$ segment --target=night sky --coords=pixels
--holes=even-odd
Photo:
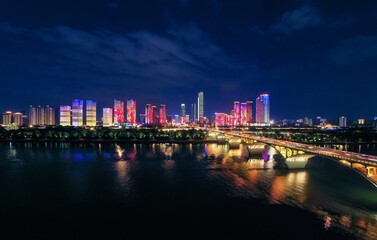
[[[70,105],[73,98],[97,100],[99,115],[103,115],[101,107],[112,107],[114,98],[133,98],[137,100],[138,114],[143,112],[146,103],[157,105],[166,103],[169,114],[178,114],[180,103],[186,103],[186,108],[197,99],[197,93],[202,90],[205,95],[205,115],[210,117],[216,112],[230,112],[234,100],[254,100],[259,93],[271,94],[271,119],[313,117],[336,118],[342,115],[352,118],[377,116],[377,1],[328,1],[261,1],[182,0],[178,1],[107,0],[56,0],[2,0],[0,4],[0,110],[27,111],[29,105]]]

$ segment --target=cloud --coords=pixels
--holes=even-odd
[[[330,51],[329,57],[336,63],[340,65],[346,65],[354,63],[361,62],[374,57],[377,57],[377,35],[372,35],[370,36],[359,36],[352,38],[340,41],[335,48]]]
[[[310,28],[320,26],[325,23],[324,22],[317,9],[310,5],[304,5],[299,8],[292,11],[285,12],[282,16],[280,20],[276,23],[270,26],[270,31],[288,34],[301,29]]]
[[[215,86],[221,81],[227,81],[225,75],[230,76],[242,66],[229,56],[216,44],[210,39],[209,35],[202,30],[195,24],[191,24],[182,28],[172,28],[161,34],[156,34],[146,30],[126,33],[118,33],[105,30],[93,31],[85,31],[67,26],[56,26],[48,28],[39,28],[35,29],[10,26],[9,24],[0,24],[0,31],[10,34],[20,42],[26,45],[33,43],[33,47],[21,54],[20,49],[26,49],[26,46],[17,46],[15,50],[7,55],[13,57],[7,61],[21,67],[29,75],[36,75],[40,85],[46,84],[52,78],[61,79],[61,84],[73,81],[84,81],[80,86],[85,87],[85,82],[90,81],[92,86],[100,86],[106,88],[116,86],[120,89],[125,89],[142,92],[168,91],[175,88],[197,88],[199,84],[210,86]],[[8,57],[3,53],[0,57],[0,62]]]

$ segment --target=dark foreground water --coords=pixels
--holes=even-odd
[[[119,144],[84,144],[34,143],[4,144],[0,145],[0,239],[14,239],[22,235],[34,239],[54,239],[58,238],[77,239],[246,239],[377,239],[377,188],[352,171],[325,159],[313,159],[310,170],[288,171],[273,169],[273,161],[269,161],[269,168],[265,170],[258,155],[249,160],[245,149],[231,150],[225,145],[209,144],[209,152],[214,156],[210,159],[203,159],[203,144]]]

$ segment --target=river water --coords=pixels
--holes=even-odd
[[[38,239],[53,239],[63,237],[74,239],[139,239],[143,238],[186,239],[237,239],[241,238],[262,239],[377,239],[377,189],[358,174],[329,160],[318,158],[313,160],[312,169],[289,171],[274,168],[274,160],[270,160],[266,169],[260,156],[249,156],[244,145],[237,149],[231,149],[226,145],[208,144],[209,159],[203,157],[204,144],[80,144],[58,143],[1,143],[0,148],[0,187],[1,191],[0,206],[0,238],[13,239],[22,235]]]

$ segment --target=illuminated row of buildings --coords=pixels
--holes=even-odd
[[[39,126],[54,125],[56,124],[55,113],[55,108],[51,106],[47,105],[48,106],[42,106],[40,105],[36,106],[30,105],[29,108],[29,125],[34,126]]]
[[[27,122],[27,116],[26,116],[19,112],[5,111],[7,112],[3,113],[2,120],[3,125],[8,126],[6,125],[11,125],[20,126],[25,125]]]
[[[102,116],[101,121],[97,122],[98,117],[97,110],[97,102],[94,100],[73,99],[71,105],[60,105],[58,109],[59,111],[56,116],[59,121],[55,121],[55,109],[49,105],[45,106],[29,106],[29,125],[34,126],[42,126],[55,125],[59,122],[60,126],[72,126],[79,127],[83,126],[92,127],[96,126],[102,122],[102,126],[113,126],[136,125],[138,121],[136,111],[136,101],[133,99],[127,99],[126,106],[124,101],[120,99],[114,99],[114,103],[113,108],[102,108]],[[140,124],[165,126],[172,123],[185,124],[191,122],[199,122],[203,120],[204,116],[204,93],[199,91],[197,101],[191,105],[191,116],[186,113],[186,108],[185,104],[181,104],[181,113],[177,119],[167,115],[166,105],[161,103],[158,107],[147,103],[145,109],[145,114],[139,114],[142,118],[139,122]],[[19,126],[26,125],[26,117],[20,113],[7,112],[3,114],[3,123],[6,125],[13,124]]]
[[[80,99],[72,99],[72,106],[66,105],[60,105],[60,125],[65,126],[84,126],[93,127],[97,125],[97,102],[93,100],[86,100],[84,108],[84,101]],[[102,117],[102,121],[104,126],[120,125],[125,123],[132,124],[136,124],[136,101],[132,99],[127,99],[127,113],[126,122],[125,121],[124,101],[119,99],[114,99],[114,108],[103,108]]]
[[[63,126],[90,126],[88,127],[96,126],[97,122],[96,117],[97,119],[97,105],[96,101],[92,100],[86,100],[85,103],[85,116],[84,113],[84,100],[78,99],[72,99],[72,106],[66,105],[60,105],[60,125]]]
[[[235,101],[233,105],[233,109],[230,114],[220,113],[215,113],[215,126],[228,126],[232,127],[241,126],[249,126],[254,123],[262,125],[268,125],[270,122],[270,102],[268,94],[262,94],[256,98],[256,116],[254,122],[253,116],[253,112],[252,101],[247,101],[243,102]]]

